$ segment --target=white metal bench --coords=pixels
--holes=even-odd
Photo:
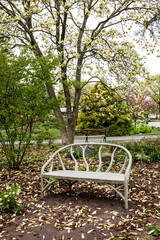
[[[41,195],[44,196],[44,191],[57,179],[69,180],[69,182],[73,181],[84,181],[101,182],[106,184],[112,188],[124,201],[125,209],[128,209],[128,186],[130,171],[131,170],[132,158],[130,153],[127,149],[122,146],[116,144],[104,143],[78,143],[65,146],[56,151],[50,158],[42,167],[41,172]],[[93,153],[93,157],[87,157],[88,148],[91,153]],[[107,157],[104,160],[105,152]],[[110,159],[107,158],[110,157]]]

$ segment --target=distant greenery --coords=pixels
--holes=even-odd
[[[139,126],[141,127],[133,128],[135,129],[131,131],[130,134],[131,135],[143,133],[151,133],[153,131],[153,127],[147,126]]]
[[[36,125],[33,132],[32,136],[32,140],[38,141],[37,142],[37,144],[41,144],[43,141],[44,140],[49,140],[49,144],[50,142],[51,144],[54,139],[58,139],[61,138],[60,130],[59,129],[58,124],[55,123],[57,122],[54,122],[54,118],[53,117],[53,121],[49,122],[50,121],[46,122],[48,121],[45,122],[36,124]],[[57,125],[57,127],[55,126]]]
[[[160,134],[160,128],[158,128],[152,127],[152,131],[150,133],[151,135],[155,134],[153,135]]]
[[[49,140],[50,145],[55,139],[60,139],[61,137],[60,131],[58,125],[56,128],[55,125],[57,124],[50,122],[44,122],[42,123],[38,123],[34,128],[31,138],[31,140],[35,140],[40,146],[42,144],[43,140]],[[146,126],[140,126],[130,132],[129,135],[146,134],[160,134],[160,129],[158,128]],[[6,134],[5,133],[5,132],[0,133],[2,134],[3,138],[7,140],[8,139]],[[18,141],[18,136],[16,140]],[[108,136],[110,135],[108,134],[107,134]]]
[[[42,123],[37,123],[32,131],[31,140],[34,140],[40,143],[41,141],[46,140],[50,140],[48,141],[52,142],[52,140],[61,138],[60,131],[58,125],[56,123],[52,122],[44,122]],[[3,132],[1,132],[1,134],[5,140],[6,141],[8,141],[8,137],[5,131]],[[24,141],[26,140],[28,136],[26,132],[26,136],[24,137]],[[17,139],[16,137],[15,141],[18,141],[19,139],[18,133],[17,135]],[[56,126],[57,125],[57,128]]]

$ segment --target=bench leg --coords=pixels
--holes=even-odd
[[[125,183],[124,186],[124,197],[125,209],[128,210],[128,183]]]
[[[115,190],[115,197],[117,198],[118,196],[118,194]],[[117,188],[117,184],[115,184],[115,189]]]
[[[42,177],[41,178],[41,198],[45,197],[44,196],[44,181]]]

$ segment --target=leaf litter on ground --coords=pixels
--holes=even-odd
[[[122,239],[145,239],[149,236],[150,239],[156,239],[152,234],[154,230],[148,231],[149,227],[159,225],[160,219],[160,213],[156,210],[160,208],[160,179],[159,174],[160,166],[159,162],[147,164],[147,163],[140,164],[139,162],[133,164],[132,169],[131,177],[129,185],[129,209],[127,212],[123,207],[123,201],[115,198],[114,193],[102,184],[82,182],[78,182],[73,186],[74,194],[70,195],[65,194],[67,189],[60,185],[48,191],[45,198],[41,201],[40,194],[40,170],[43,162],[38,160],[32,165],[28,164],[24,164],[21,171],[12,171],[8,172],[3,168],[0,173],[0,187],[7,183],[10,184],[19,184],[21,188],[21,192],[18,199],[19,203],[23,205],[23,212],[21,215],[13,214],[8,214],[0,217],[0,239],[35,239],[70,239],[111,239],[115,237]],[[35,154],[39,158],[46,156],[46,161],[52,153],[47,147],[45,150],[34,150],[39,152]]]

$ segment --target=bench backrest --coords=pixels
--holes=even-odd
[[[128,178],[129,176],[132,162],[132,158],[130,152],[124,147],[116,144],[106,143],[74,143],[76,144],[71,144],[63,147],[56,151],[46,163],[42,166],[42,172],[47,166],[47,171],[59,170],[63,170],[88,171],[93,171],[97,172],[100,171],[105,172],[109,172],[124,173]],[[48,168],[49,164],[51,166]]]
[[[106,135],[106,129],[77,129],[79,130],[75,130],[75,135],[83,135],[81,134],[86,135],[100,135],[101,134]]]

